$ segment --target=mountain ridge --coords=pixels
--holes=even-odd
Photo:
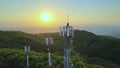
[[[74,31],[75,33],[73,46],[70,48],[72,49],[71,54],[72,55],[76,57],[77,53],[79,57],[82,56],[83,56],[86,61],[87,59],[87,62],[84,62],[88,64],[88,63],[95,64],[99,65],[104,66],[107,68],[113,68],[114,66],[114,64],[113,63],[113,66],[108,65],[111,63],[106,62],[103,61],[103,63],[105,63],[105,65],[100,62],[102,62],[101,60],[109,61],[110,62],[115,63],[117,65],[119,65],[120,61],[119,63],[120,58],[119,60],[120,53],[120,49],[119,49],[120,47],[119,42],[120,44],[120,39],[118,38],[111,37],[107,36],[102,36],[94,34],[94,33],[83,30],[79,31],[81,30],[76,30]],[[45,38],[48,37],[53,37],[54,39],[54,43],[52,47],[51,45],[52,53],[56,54],[56,53],[63,56],[64,54],[64,45],[63,41],[64,43],[63,37],[62,39],[59,35],[59,33],[46,33],[34,34],[30,34],[18,31],[0,31],[0,48],[1,48],[0,50],[5,48],[16,49],[22,49],[23,51],[24,46],[29,45],[31,46],[31,50],[40,53],[38,52],[43,52],[47,53],[47,46],[45,44]],[[105,67],[101,67],[99,68],[103,68]],[[99,62],[99,59],[102,59],[100,60]],[[85,58],[86,57],[88,58]],[[91,61],[88,61],[89,60]],[[94,62],[95,61],[97,62]]]

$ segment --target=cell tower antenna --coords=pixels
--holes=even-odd
[[[65,26],[60,27],[60,36],[62,36],[65,40],[63,41],[65,41],[64,54],[64,68],[71,68],[72,65],[73,67],[73,65],[70,58],[71,54],[70,56],[70,46],[72,45],[73,41],[74,40],[72,40],[74,36],[74,32],[73,27],[69,25],[69,16],[67,16],[68,22],[67,20],[67,25]]]
[[[69,14],[67,14],[67,23],[69,23]]]

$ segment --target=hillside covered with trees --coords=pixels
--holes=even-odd
[[[33,68],[46,68],[48,67],[47,54],[47,47],[45,44],[45,38],[48,37],[53,37],[54,41],[54,43],[52,47],[51,45],[52,57],[52,67],[50,68],[63,68],[64,64],[64,40],[59,35],[59,33],[46,33],[34,34],[30,34],[18,31],[0,31],[0,68],[25,68],[26,66],[25,62],[26,62],[25,56],[26,57],[24,50],[24,46],[28,45],[30,46],[32,51],[30,53],[30,67]],[[82,30],[83,31],[77,30],[75,30],[74,42],[72,46],[71,47],[71,59],[74,65],[73,64],[73,68],[120,68],[120,39],[118,38],[111,37],[107,36],[99,36],[90,32]]]

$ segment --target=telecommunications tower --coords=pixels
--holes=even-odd
[[[64,54],[64,68],[71,68],[71,65],[74,65],[71,63],[70,56],[70,46],[71,46],[73,42],[72,38],[74,37],[74,31],[72,26],[69,26],[69,21],[66,26],[60,27],[60,36],[62,36],[65,40]]]
[[[25,46],[24,48],[26,55],[26,62],[27,68],[31,67],[29,65],[29,58],[30,46]]]
[[[50,68],[52,64],[51,59],[51,55],[50,46],[53,45],[53,38],[52,37],[48,37],[47,39],[46,37],[46,44],[48,47],[47,51],[48,49],[48,68]]]

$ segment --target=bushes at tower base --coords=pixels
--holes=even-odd
[[[26,68],[26,55],[24,51],[25,50],[11,49],[5,48],[1,48],[0,51],[0,68]],[[73,68],[117,68],[117,65],[114,64],[110,62],[99,59],[91,58],[83,56],[75,55],[71,57],[71,59],[73,63]],[[46,53],[44,52],[39,52],[31,51],[29,54],[30,58],[29,56],[30,64],[30,68],[48,68],[48,55],[46,51]],[[59,53],[52,53],[51,57],[52,61],[52,65],[51,68],[64,68],[64,56],[62,55],[57,54]]]

